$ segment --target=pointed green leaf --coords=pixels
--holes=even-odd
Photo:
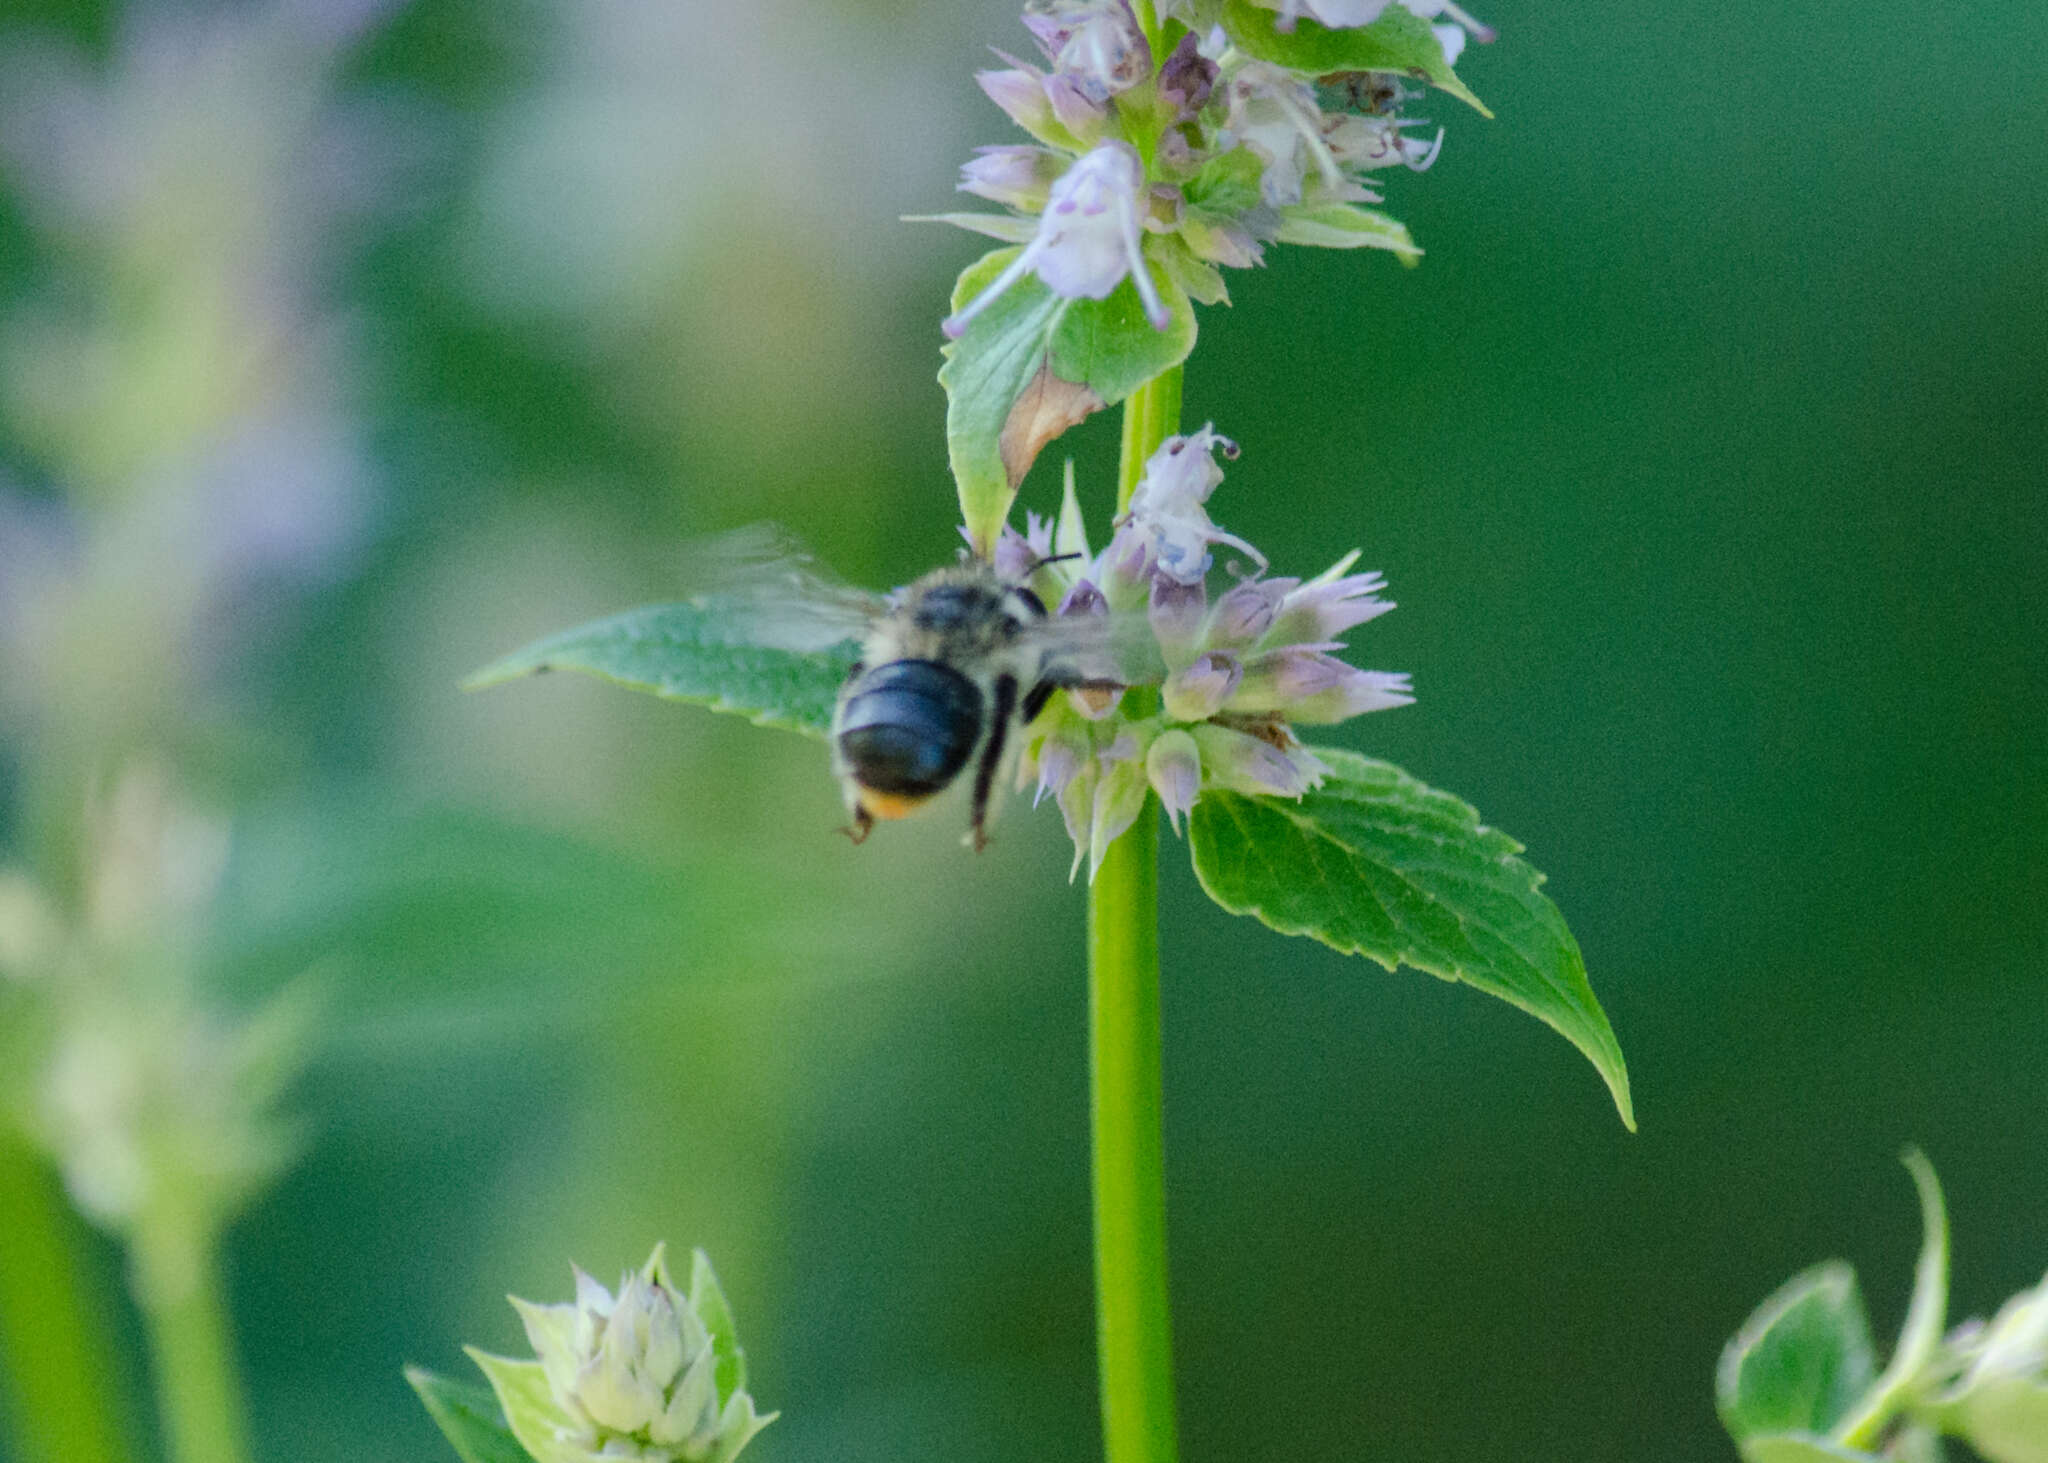
[[[940,214],[903,216],[900,221],[910,223],[928,222],[946,224],[1014,244],[1026,243],[1035,235],[1038,225],[1036,219],[1007,214],[991,214],[983,212],[949,212]]]
[[[1874,1455],[1809,1434],[1789,1433],[1754,1437],[1742,1445],[1741,1452],[1746,1463],[1881,1463]]]
[[[1624,1123],[1634,1129],[1626,1067],[1613,1033],[1588,983],[1579,949],[1556,907],[1538,889],[1544,877],[1519,858],[1520,843],[1480,823],[1474,809],[1391,766],[1348,751],[1317,748],[1332,775],[1298,801],[1205,789],[1191,816],[1189,841],[1197,875],[1212,898],[1231,912],[1251,914],[1282,933],[1309,935],[1341,951],[1365,955],[1391,970],[1400,964],[1473,985],[1545,1021],[1579,1048],[1605,1079]]]
[[[492,1391],[471,1384],[458,1382],[417,1367],[407,1367],[404,1375],[463,1463],[532,1463],[531,1455],[523,1449],[505,1423]]]
[[[942,348],[945,359],[938,378],[948,395],[947,434],[949,456],[963,521],[974,543],[985,550],[997,538],[1016,489],[1002,450],[1003,433],[1015,404],[1044,364],[1047,341],[1066,303],[1033,275],[1023,278],[976,316],[959,338]],[[1021,251],[1018,247],[993,251],[971,265],[957,278],[951,307],[956,313],[983,291]]]
[[[567,1441],[563,1435],[573,1422],[556,1404],[540,1362],[500,1357],[469,1346],[465,1351],[485,1373],[514,1438],[537,1463],[596,1463],[594,1454]]]
[[[1942,1193],[1933,1167],[1917,1148],[1908,1148],[1901,1157],[1916,1185],[1923,1220],[1923,1246],[1916,1266],[1915,1285],[1897,1347],[1883,1373],[1855,1409],[1830,1432],[1833,1440],[1852,1446],[1873,1446],[1894,1414],[1912,1392],[1939,1345],[1944,1330],[1948,1295],[1949,1231]]]
[[[1823,1434],[1836,1425],[1872,1384],[1877,1371],[1866,1313],[1851,1266],[1832,1260],[1798,1275],[1760,1305],[1723,1352],[1716,1378],[1716,1400],[1722,1421],[1738,1442],[1753,1436],[1791,1432]]]
[[[746,1386],[746,1365],[744,1352],[737,1339],[735,1321],[707,1254],[700,1248],[693,1252],[689,1300],[711,1337],[713,1349],[717,1357],[716,1384],[718,1397],[729,1398]]]
[[[1493,115],[1454,73],[1428,22],[1397,4],[1389,5],[1378,20],[1364,27],[1327,28],[1303,17],[1289,30],[1280,29],[1279,13],[1245,0],[1227,0],[1221,21],[1232,43],[1247,55],[1313,76],[1350,71],[1398,71],[1426,81],[1464,101],[1488,117]]]
[[[974,544],[984,552],[994,543],[1021,480],[1044,443],[1095,410],[1117,404],[1133,390],[1186,358],[1195,340],[1194,308],[1185,289],[1155,262],[1147,265],[1172,317],[1167,330],[1155,330],[1146,317],[1134,284],[1127,277],[1104,300],[1069,300],[1055,294],[1035,274],[1020,278],[970,322],[959,339],[948,344],[939,378],[948,395],[947,444],[963,521]],[[951,305],[956,313],[982,293],[1021,252],[1014,248],[993,251],[967,268],[956,282]],[[1033,391],[1036,409],[1018,413],[1020,399]],[[1056,390],[1045,392],[1040,372],[1049,366]]]
[[[1135,285],[1127,277],[1105,300],[1074,299],[1054,328],[1050,342],[1050,362],[1056,375],[1094,390],[1106,406],[1121,403],[1131,392],[1187,359],[1196,341],[1197,325],[1189,295],[1156,261],[1148,260],[1148,270],[1172,317],[1166,329],[1155,329],[1147,318]]]
[[[1405,264],[1416,264],[1422,253],[1404,224],[1386,215],[1349,204],[1335,203],[1309,206],[1292,206],[1281,209],[1281,225],[1277,235],[1278,242],[1332,248],[1378,248],[1395,252]]]
[[[583,672],[669,699],[705,704],[714,710],[744,715],[758,724],[785,728],[820,737],[828,735],[837,694],[859,652],[852,640],[822,652],[800,653],[748,641],[747,620],[714,595],[692,602],[645,607],[546,637],[478,671],[465,682],[465,689],[480,689],[537,673],[560,670]]]

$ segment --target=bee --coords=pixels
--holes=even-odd
[[[715,593],[753,643],[799,652],[821,651],[854,639],[860,652],[837,696],[830,732],[833,771],[841,785],[849,821],[843,832],[858,845],[879,822],[910,817],[965,775],[972,776],[968,840],[978,852],[986,846],[998,796],[1028,727],[1061,688],[1108,694],[1157,677],[1127,614],[1053,614],[1027,582],[1009,580],[987,561],[967,554],[886,596],[845,584],[820,569],[806,552],[774,528],[755,527],[715,542],[712,552],[727,562]],[[1057,559],[1035,562],[1031,574]]]

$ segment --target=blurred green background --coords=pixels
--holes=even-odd
[[[785,522],[855,580],[899,584],[953,551],[936,320],[974,240],[895,219],[944,207],[970,144],[1012,140],[970,71],[1025,40],[1009,4],[926,0],[453,0],[200,9],[8,0],[0,33],[0,636],[0,860],[62,881],[80,742],[162,758],[233,830],[201,942],[210,991],[246,1003],[310,967],[328,1003],[299,1096],[301,1157],[228,1233],[226,1265],[262,1459],[444,1458],[400,1364],[467,1373],[460,1343],[517,1344],[504,1293],[563,1298],[571,1259],[608,1278],[661,1238],[715,1255],[777,1424],[753,1448],[761,1462],[1087,1458],[1094,1446],[1081,912],[1056,816],[1013,806],[991,851],[964,856],[950,812],[848,846],[817,745],[567,678],[462,697],[463,672],[543,631],[671,594],[686,539],[764,517]],[[1539,1024],[1473,993],[1278,937],[1208,906],[1170,842],[1164,905],[1169,1181],[1185,1456],[1199,1460],[1726,1460],[1710,1378],[1723,1339],[1788,1274],[1831,1253],[1859,1264],[1881,1335],[1897,1326],[1918,1234],[1899,1147],[1918,1141],[1941,1168],[1955,1216],[1955,1315],[1985,1312],[2048,1267],[2048,514],[2048,15],[2029,3],[1562,8],[1494,0],[1502,40],[1460,66],[1500,120],[1431,99],[1451,135],[1436,169],[1389,185],[1425,262],[1280,249],[1203,320],[1186,406],[1244,443],[1215,513],[1294,571],[1358,542],[1402,606],[1353,640],[1361,664],[1414,672],[1419,702],[1339,735],[1471,800],[1547,870],[1630,1060],[1643,1129],[1627,1136],[1586,1064]],[[77,1227],[120,1360],[113,1387],[147,1439],[143,1353],[114,1248]],[[1114,423],[1069,437],[1093,509],[1110,501]],[[1025,487],[1026,507],[1053,502],[1057,451]]]

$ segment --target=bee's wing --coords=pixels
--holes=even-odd
[[[1092,682],[1137,685],[1159,684],[1168,672],[1149,618],[1143,609],[1108,613],[1056,615],[1030,625],[1025,632],[1027,640],[1038,645],[1052,678],[1066,684]]]
[[[731,627],[734,641],[802,653],[816,652],[864,636],[873,620],[887,609],[884,597],[845,583],[819,564],[800,542],[775,525],[762,523],[697,542],[684,552],[683,575],[691,603],[717,612]]]

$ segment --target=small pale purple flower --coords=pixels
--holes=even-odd
[[[1171,323],[1171,314],[1159,293],[1143,254],[1142,206],[1147,190],[1142,161],[1128,143],[1104,142],[1077,160],[1050,188],[1049,199],[1036,235],[997,278],[941,326],[949,337],[958,338],[975,317],[1027,275],[1034,273],[1055,293],[1068,298],[1104,299],[1128,276],[1133,280],[1150,322],[1161,331]]]
[[[1249,645],[1260,641],[1274,625],[1277,611],[1287,593],[1299,581],[1284,579],[1246,579],[1227,591],[1217,602],[1212,615],[1209,635],[1212,640],[1232,644]],[[1322,639],[1328,636],[1303,636],[1302,639]]]
[[[1239,66],[1230,77],[1227,89],[1226,131],[1228,138],[1247,146],[1265,162],[1261,183],[1262,200],[1273,208],[1302,202],[1304,176],[1313,167],[1331,190],[1342,190],[1346,180],[1323,135],[1325,119],[1313,87],[1302,76],[1276,65],[1253,61]]]
[[[1152,54],[1127,0],[1057,0],[1045,10],[1025,13],[1022,20],[1053,65],[1056,76],[1069,80],[1097,104],[1138,84],[1152,75]]]
[[[1193,118],[1209,101],[1218,76],[1217,63],[1201,53],[1198,37],[1191,32],[1183,37],[1160,70],[1158,87],[1161,98],[1175,106],[1177,121]]]
[[[1202,764],[1199,746],[1189,732],[1179,729],[1168,729],[1155,738],[1146,754],[1146,774],[1165,811],[1176,834],[1180,831],[1179,818],[1190,811],[1198,799],[1202,777]]]
[[[1332,641],[1338,636],[1395,608],[1394,602],[1377,597],[1386,584],[1379,573],[1346,574],[1358,556],[1355,551],[1312,582],[1297,586],[1288,581],[1272,581],[1288,585],[1284,596],[1279,600],[1272,622],[1262,637],[1272,644],[1293,644]]]
[[[1074,584],[1058,607],[1059,615],[1107,615],[1108,604],[1101,590],[1089,579],[1081,579]]]
[[[1058,154],[1039,146],[1019,144],[976,148],[976,156],[962,167],[959,189],[1004,205],[1023,213],[1039,213],[1046,207],[1052,185],[1060,176],[1064,161]]]
[[[1034,513],[1026,513],[1026,532],[1020,534],[1006,523],[999,537],[992,558],[993,566],[1004,579],[1015,584],[1026,584],[1052,555],[1053,523]],[[961,536],[973,544],[968,530],[962,525]]]
[[[1148,618],[1153,634],[1170,667],[1184,664],[1192,654],[1208,616],[1206,590],[1202,581],[1184,582],[1162,573],[1154,578],[1149,595]]]
[[[1190,732],[1200,750],[1206,782],[1238,793],[1298,798],[1327,775],[1327,766],[1298,743],[1285,751],[1268,739],[1213,722],[1195,725]]]
[[[1123,751],[1124,755],[1112,758],[1108,753],[1103,754],[1100,778],[1094,795],[1089,838],[1090,877],[1092,881],[1110,844],[1133,824],[1143,810],[1149,789],[1146,761],[1139,756],[1135,738],[1119,737],[1111,751]]]
[[[1069,839],[1075,846],[1075,855],[1070,871],[1070,880],[1077,875],[1081,864],[1091,844],[1095,797],[1100,774],[1092,759],[1078,767],[1057,794],[1057,801]]]
[[[1198,656],[1188,665],[1170,675],[1161,687],[1165,713],[1171,720],[1183,722],[1205,722],[1223,708],[1237,690],[1244,676],[1244,667],[1236,656],[1211,650]]]
[[[975,78],[987,96],[1020,127],[1034,136],[1043,138],[1059,124],[1045,90],[1043,73],[1022,63],[1015,63],[1009,69],[980,71]]]
[[[1244,551],[1265,567],[1265,557],[1247,541],[1219,530],[1202,506],[1224,476],[1213,455],[1220,448],[1226,457],[1236,457],[1237,446],[1206,425],[1196,433],[1168,438],[1149,460],[1131,499],[1128,520],[1146,545],[1157,573],[1183,584],[1200,584],[1212,561],[1206,545],[1221,542]]]
[[[1411,703],[1407,675],[1357,670],[1326,652],[1343,647],[1329,643],[1291,647],[1263,655],[1246,666],[1244,678],[1228,707],[1234,712],[1275,714],[1292,723],[1329,724],[1366,712]]]
[[[1426,124],[1416,120],[1345,113],[1325,119],[1323,137],[1333,159],[1343,168],[1361,172],[1398,165],[1420,173],[1433,165],[1440,153],[1445,133],[1441,126],[1429,140],[1410,136],[1402,129]]]

